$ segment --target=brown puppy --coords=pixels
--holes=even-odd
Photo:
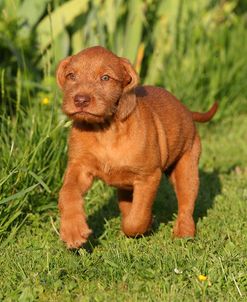
[[[82,196],[87,192],[95,178],[100,178],[108,184],[118,188],[119,205],[122,216],[122,231],[129,236],[134,236],[145,233],[150,227],[152,220],[152,207],[163,171],[168,174],[176,192],[178,203],[178,215],[174,230],[174,237],[193,237],[195,233],[195,224],[193,218],[194,205],[197,197],[199,184],[198,171],[198,163],[201,149],[200,140],[193,121],[204,122],[210,120],[218,108],[216,102],[209,112],[203,114],[191,112],[165,89],[149,86],[138,86],[138,76],[128,60],[118,57],[111,52],[98,46],[86,49],[76,55],[64,59],[59,65],[57,71],[57,81],[64,94],[63,105],[63,111],[74,121],[69,140],[69,157],[63,185],[59,195],[59,207],[61,215],[60,235],[69,248],[78,248],[86,241],[91,232],[87,224]]]

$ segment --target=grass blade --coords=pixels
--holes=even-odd
[[[0,205],[8,202],[12,200],[17,199],[22,197],[26,194],[34,190],[39,184],[38,182],[37,184],[35,184],[13,195],[3,199],[0,201]]]

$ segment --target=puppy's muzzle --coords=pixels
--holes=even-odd
[[[90,104],[91,98],[89,95],[75,95],[74,99],[74,103],[76,107],[80,108],[84,108],[86,107]]]

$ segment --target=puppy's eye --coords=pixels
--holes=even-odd
[[[71,72],[72,73],[68,73],[66,76],[66,80],[67,79],[74,81],[76,80],[76,75],[75,74]]]
[[[102,76],[101,79],[103,81],[107,81],[111,78],[106,74]]]

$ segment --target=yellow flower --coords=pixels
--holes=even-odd
[[[48,105],[49,103],[49,99],[46,97],[42,99],[42,104],[44,105]]]
[[[207,280],[207,276],[203,275],[199,275],[198,278],[198,280],[202,282]]]

